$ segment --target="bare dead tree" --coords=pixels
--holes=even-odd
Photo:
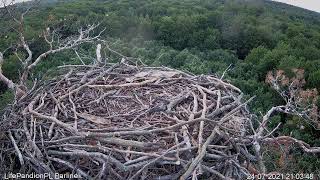
[[[299,117],[307,121],[307,122],[311,120],[311,118],[309,115],[312,109],[303,104],[299,104],[299,98],[297,95],[297,89],[295,83],[291,82],[289,86],[284,90],[279,83],[278,78],[273,78],[270,83],[273,89],[278,92],[278,94],[282,97],[286,104],[278,106],[275,106],[269,109],[266,114],[262,118],[262,120],[257,128],[253,127],[252,123],[250,124],[253,132],[253,136],[251,137],[253,141],[253,146],[257,159],[260,169],[260,173],[266,173],[266,170],[261,153],[261,144],[266,143],[276,143],[283,140],[293,143],[291,144],[296,144],[301,147],[304,152],[309,153],[320,153],[320,147],[311,147],[306,143],[300,140],[298,140],[292,137],[286,136],[281,136],[274,138],[271,137],[275,131],[279,129],[281,122],[272,130],[268,130],[268,124],[270,120],[275,114],[280,113],[288,114]]]
[[[13,12],[12,4],[7,4],[3,0],[4,7],[7,13],[15,23],[17,26],[12,28],[17,32],[19,39],[15,49],[14,53],[21,63],[23,68],[21,74],[19,82],[15,83],[7,77],[3,75],[1,68],[4,62],[5,58],[0,51],[0,81],[4,82],[8,88],[15,92],[18,98],[24,95],[27,89],[26,82],[29,76],[31,71],[42,61],[50,55],[58,53],[63,51],[72,49],[84,43],[91,43],[98,39],[105,30],[99,31],[97,34],[95,31],[99,25],[99,24],[86,25],[85,27],[80,27],[78,30],[78,34],[64,38],[62,38],[57,29],[46,27],[40,35],[47,44],[49,48],[36,57],[34,57],[34,54],[30,48],[28,41],[26,39],[24,29],[24,17],[28,14],[32,7],[31,6],[21,13]],[[21,51],[27,56],[21,58],[18,51]]]

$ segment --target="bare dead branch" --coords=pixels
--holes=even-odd
[[[144,178],[160,178],[187,179],[191,178],[236,179],[246,179],[251,172],[258,173],[268,173],[264,163],[262,148],[265,144],[284,141],[296,144],[304,151],[310,153],[320,153],[319,147],[311,147],[302,141],[286,136],[272,138],[273,134],[281,125],[269,131],[269,123],[274,114],[280,112],[299,116],[303,116],[308,112],[295,105],[294,98],[287,96],[286,104],[273,107],[256,123],[257,118],[248,111],[247,104],[255,98],[244,100],[240,89],[213,76],[205,75],[198,76],[165,67],[150,67],[131,62],[124,56],[120,56],[120,63],[106,63],[103,67],[97,64],[89,65],[69,65],[61,66],[58,70],[59,76],[35,86],[19,101],[6,112],[4,117],[11,120],[0,126],[0,132],[5,132],[9,129],[16,129],[19,133],[9,137],[8,141],[0,141],[1,147],[6,147],[2,160],[12,157],[10,151],[15,150],[17,158],[20,162],[24,161],[26,171],[37,171],[39,168],[47,172],[63,172],[67,170],[60,165],[65,166],[86,177],[99,177],[104,178],[103,173],[108,173],[108,177],[115,178],[123,177],[127,179]],[[89,42],[97,36],[91,37],[89,31],[81,29],[78,36],[71,37],[57,44],[55,40],[55,36],[49,28],[46,33],[46,40],[50,47],[51,51],[66,49],[74,49],[75,44]],[[52,161],[49,167],[45,164]],[[14,164],[17,168],[22,165]],[[37,62],[42,61],[44,57]]]
[[[48,27],[43,33],[43,38],[48,45],[50,49],[44,52],[37,57],[33,58],[33,53],[29,46],[29,45],[25,38],[24,31],[24,18],[26,14],[30,11],[31,7],[27,8],[27,10],[20,14],[19,18],[15,17],[12,11],[11,6],[5,5],[5,8],[12,18],[18,25],[17,34],[18,32],[20,44],[19,43],[18,47],[22,47],[27,54],[26,58],[20,57],[16,50],[15,54],[22,64],[24,69],[20,78],[19,86],[25,86],[16,90],[23,93],[21,94],[25,94],[26,85],[25,84],[31,71],[43,60],[48,56],[52,54],[58,53],[67,50],[72,49],[84,43],[91,43],[98,39],[104,30],[100,31],[97,35],[94,36],[95,31],[99,24],[88,25],[87,27],[83,28],[84,27],[79,28],[78,35],[76,36],[71,36],[64,39],[60,39],[55,29],[52,30]],[[1,52],[0,63],[0,81],[2,81],[7,85],[9,89],[14,90],[17,86],[8,78],[3,75],[1,70],[1,66],[3,63],[3,55]]]
[[[263,142],[266,143],[270,143],[281,142],[285,141],[293,144],[297,144],[304,152],[309,153],[320,153],[320,147],[312,147],[308,144],[300,140],[298,140],[289,136],[278,136],[280,137],[272,138],[267,138],[263,139]]]

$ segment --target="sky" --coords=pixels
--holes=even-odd
[[[288,4],[300,7],[306,9],[318,12],[320,13],[320,0],[272,0],[275,1],[282,2]]]

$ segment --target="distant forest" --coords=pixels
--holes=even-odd
[[[110,48],[119,51],[127,56],[139,58],[146,64],[156,66],[168,66],[198,74],[213,74],[220,76],[226,71],[225,79],[242,89],[247,97],[256,96],[255,101],[250,104],[250,108],[258,114],[275,105],[283,103],[279,95],[265,82],[269,72],[281,73],[281,77],[291,80],[299,79],[303,90],[319,93],[320,87],[320,14],[313,12],[271,1],[219,0],[99,0],[84,0],[54,1],[43,1],[25,17],[26,23],[25,27],[26,37],[33,52],[40,54],[47,47],[43,38],[36,36],[48,27],[52,28],[59,27],[60,33],[66,37],[75,34],[79,26],[94,23],[101,23],[100,28],[107,28],[102,37],[110,42]],[[300,172],[320,174],[320,160],[319,156],[304,155],[297,147],[289,153],[293,158],[286,159],[286,163],[274,162],[274,159],[279,159],[280,153],[275,152],[273,157],[266,158],[269,162],[267,167],[269,171],[275,170],[295,173]],[[278,115],[273,118],[273,125],[283,121],[281,134],[288,135],[301,139],[313,146],[320,146],[320,120],[316,119],[319,124],[311,124],[297,117],[285,116]],[[31,78],[45,79],[48,70],[63,64],[75,64],[80,63],[74,52],[70,50],[56,55],[50,56],[38,66]],[[11,20],[1,18],[0,23],[0,52],[16,42],[17,34],[10,26]],[[2,68],[5,75],[15,80],[19,77],[20,62],[11,50],[7,50],[4,55],[6,60]],[[11,101],[13,96],[4,85],[0,83],[0,110],[5,108]],[[78,50],[87,62],[93,61],[90,57],[94,57],[94,48],[84,45]],[[317,101],[313,102],[318,108],[319,116],[320,98],[316,97]]]

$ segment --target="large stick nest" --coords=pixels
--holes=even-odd
[[[240,139],[244,139],[248,136],[247,125],[250,116],[242,99],[242,93],[238,88],[213,76],[205,75],[198,76],[167,68],[139,66],[122,63],[110,64],[104,67],[92,66],[68,66],[63,68],[65,73],[55,78],[41,83],[20,100],[6,113],[2,128],[8,138],[1,143],[3,150],[1,158],[3,171],[12,171],[46,173],[77,173],[84,178],[113,179],[186,179],[192,177],[218,179],[223,179],[227,177],[238,179],[246,178],[249,173],[245,164],[253,159],[248,150],[250,146],[238,143]]]

